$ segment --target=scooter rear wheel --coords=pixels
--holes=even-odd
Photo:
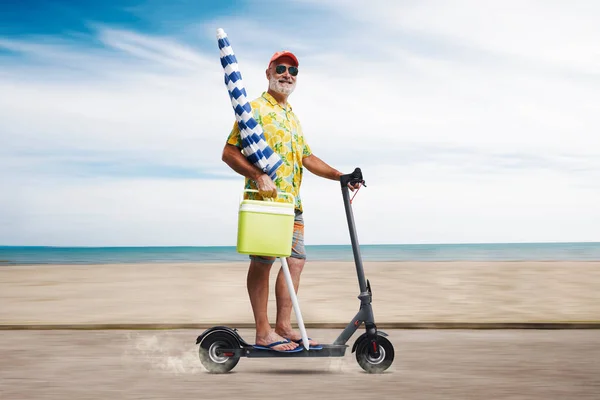
[[[217,353],[217,349],[234,349],[240,346],[236,338],[227,332],[219,331],[210,334],[201,341],[199,348],[199,357],[202,364],[208,372],[218,374],[226,373],[230,371],[238,364],[240,357],[238,356],[227,356]]]
[[[389,340],[382,336],[378,335],[377,338],[379,349],[379,356],[375,358],[370,353],[370,348],[371,344],[369,339],[365,337],[357,344],[356,353],[356,359],[361,368],[368,373],[382,373],[392,365],[394,358],[395,352],[392,344]]]

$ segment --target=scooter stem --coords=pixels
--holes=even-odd
[[[348,184],[350,183],[357,182],[364,184],[364,182],[360,168],[356,168],[353,173],[344,175],[340,178],[342,193],[346,214],[349,231],[356,268],[360,291],[361,293],[366,293],[367,287],[359,244],[355,224],[354,217],[350,200]]]
[[[309,340],[305,329],[304,322],[302,317],[300,308],[294,288],[293,282],[288,268],[287,261],[285,257],[280,257],[284,274],[296,317],[302,337],[303,341],[303,345],[306,350],[309,350],[310,346]]]

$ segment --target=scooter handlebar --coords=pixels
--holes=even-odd
[[[361,183],[364,186],[366,186],[365,182],[362,175],[361,169],[357,167],[352,173],[343,175],[340,178],[340,182],[342,187],[346,187],[349,183],[353,185],[357,183]]]

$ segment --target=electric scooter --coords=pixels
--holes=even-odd
[[[281,358],[298,357],[343,357],[348,347],[347,342],[363,323],[366,331],[358,337],[352,346],[352,350],[360,367],[368,373],[382,373],[390,367],[394,359],[394,349],[392,343],[386,338],[387,334],[376,327],[372,307],[372,292],[370,283],[365,276],[355,226],[348,185],[360,184],[366,186],[360,168],[356,168],[353,173],[340,176],[340,181],[354,257],[360,292],[358,298],[360,302],[360,310],[332,344],[321,344],[314,348],[308,345],[306,333],[285,258],[281,258],[282,264],[293,303],[297,321],[303,337],[303,345],[291,351],[279,351],[260,346],[250,344],[243,339],[235,328],[224,326],[217,326],[209,328],[197,337],[196,342],[199,347],[199,357],[202,364],[209,373],[226,373],[232,370],[238,363],[241,357],[256,358],[277,357]]]

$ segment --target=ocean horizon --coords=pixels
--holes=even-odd
[[[363,261],[600,261],[600,242],[542,242],[540,243],[492,243],[438,244],[394,244],[360,245],[360,252]],[[248,261],[248,255],[237,253],[235,246],[123,246],[101,247],[84,246],[72,247],[42,246],[0,246],[0,265],[55,264],[104,264],[127,263],[209,263]],[[306,245],[308,261],[354,261],[351,245]]]

